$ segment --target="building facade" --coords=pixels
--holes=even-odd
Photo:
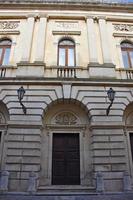
[[[133,154],[133,4],[127,4],[99,3],[96,1],[68,1],[22,0],[0,1],[0,4],[0,109],[0,157],[1,177],[8,177],[8,191],[20,192],[29,190],[29,177],[33,185],[30,187],[37,192],[43,192],[47,190],[66,189],[96,191],[98,186],[97,184],[98,174],[100,174],[103,190],[106,192],[114,192],[123,191],[124,186],[126,179],[127,190],[132,190],[133,174],[133,162],[132,158]],[[110,87],[115,91],[115,97],[112,106],[107,116],[107,109],[111,102],[106,95]],[[24,98],[18,99],[18,90],[22,85],[25,90]],[[3,190],[2,185],[3,181],[1,181],[1,190]]]

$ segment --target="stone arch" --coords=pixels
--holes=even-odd
[[[124,112],[123,116],[123,120],[125,123],[125,125],[133,125],[133,102],[129,104],[128,104]]]
[[[59,123],[59,119],[61,116],[63,121],[63,117],[66,118],[66,122],[64,120],[64,126],[65,124],[66,123],[68,123],[68,125],[81,124],[88,124],[89,122],[89,116],[90,118],[89,112],[86,106],[81,102],[77,100],[59,99],[61,100],[56,100],[48,105],[46,109],[44,111],[44,123],[47,124],[60,124],[61,126],[61,118]]]
[[[91,153],[91,136],[89,126],[89,112],[86,106],[81,102],[77,100],[73,99],[58,99],[49,104],[44,111],[43,120],[44,127],[42,131],[42,139],[41,146],[42,144],[41,150],[42,154],[41,158],[41,162],[40,183],[38,183],[42,185],[44,184],[51,185],[52,183],[52,166],[53,158],[52,156],[54,136],[58,134],[63,137],[63,134],[69,135],[70,137],[73,136],[78,135],[79,147],[79,157],[80,162],[78,166],[80,165],[80,185],[91,185],[92,183],[92,176],[90,175],[92,171],[92,160],[90,159]]]

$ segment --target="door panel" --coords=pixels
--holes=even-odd
[[[61,134],[56,133],[54,134],[53,135],[53,149],[52,168],[52,184],[57,185],[79,185],[80,183],[80,166],[79,147],[79,134],[66,134],[59,133]]]

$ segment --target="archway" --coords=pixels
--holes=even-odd
[[[133,102],[129,104],[126,108],[124,112],[123,119],[125,125],[124,129],[125,129],[126,136],[126,140],[128,156],[128,167],[130,172],[133,178]]]
[[[5,154],[4,142],[7,129],[7,123],[9,119],[9,114],[6,106],[1,100],[0,102],[0,170],[4,169],[4,152]]]
[[[44,122],[44,129],[42,133],[42,149],[41,174],[40,185],[91,185],[91,178],[90,174],[92,170],[91,168],[90,149],[90,144],[89,121],[89,115],[88,111],[84,105],[77,101],[63,100],[62,101],[54,102],[50,105],[44,115],[43,124]]]

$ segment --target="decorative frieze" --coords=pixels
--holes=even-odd
[[[114,30],[117,31],[122,31],[125,32],[123,31],[128,32],[132,32],[133,30],[133,25],[129,24],[114,24]]]
[[[55,21],[55,23],[53,29],[53,34],[61,34],[61,33],[65,34],[67,33],[75,35],[80,35],[80,32],[79,25],[78,21]]]
[[[19,25],[19,21],[0,21],[0,29],[4,30],[5,29],[11,29],[9,30],[14,29],[18,28]]]

